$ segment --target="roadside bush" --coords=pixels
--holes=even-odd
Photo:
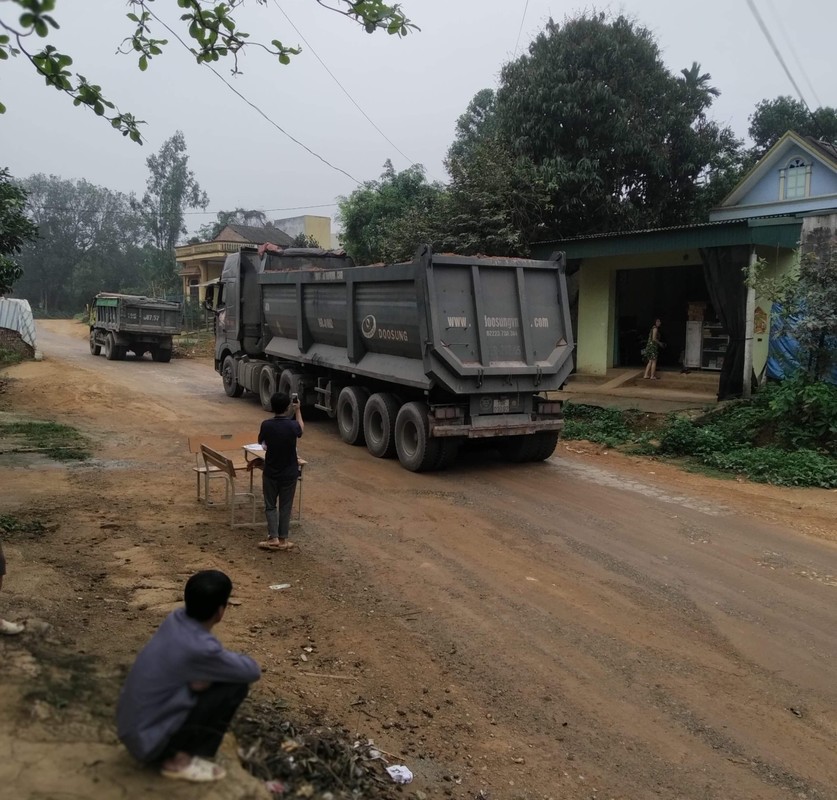
[[[813,450],[802,449],[792,452],[772,446],[755,448],[743,447],[724,452],[720,451],[700,454],[700,462],[709,466],[721,470],[745,475],[753,481],[778,485],[830,488],[837,488],[837,459]]]
[[[625,411],[613,408],[601,408],[596,406],[568,403],[564,407],[565,424],[562,436],[566,439],[582,439],[610,447],[614,447],[634,441],[636,435],[634,429],[641,412],[634,410]]]
[[[765,394],[771,417],[775,425],[777,440],[783,447],[821,449],[837,456],[837,386],[821,381],[812,381],[802,374],[769,388]]]

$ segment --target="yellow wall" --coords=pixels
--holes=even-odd
[[[305,227],[305,234],[314,238],[318,243],[321,248],[327,249],[331,247],[331,221],[329,217],[305,215],[304,219]]]
[[[577,351],[577,369],[581,374],[604,375],[613,364],[614,359],[615,317],[615,275],[617,270],[672,266],[700,263],[699,252],[695,251],[605,257],[586,259],[582,261],[579,274],[579,293]]]
[[[615,292],[615,274],[617,270],[701,264],[699,250],[690,250],[642,255],[601,257],[583,260],[580,267],[579,286],[577,361],[578,373],[603,375],[613,366],[614,356]],[[766,331],[753,337],[753,366],[757,376],[764,367],[768,354],[771,302],[765,298],[756,296],[756,308],[766,312]],[[775,277],[789,270],[797,258],[797,253],[766,248],[757,248],[757,255],[768,262],[767,277]]]

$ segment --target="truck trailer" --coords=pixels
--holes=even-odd
[[[92,302],[90,312],[90,328],[89,343],[91,355],[98,356],[103,348],[107,360],[122,360],[129,351],[141,358],[146,352],[150,353],[154,361],[167,362],[171,361],[173,336],[181,332],[181,303],[141,296],[110,293],[99,293]]]
[[[297,393],[302,407],[320,409],[336,420],[341,438],[350,445],[365,445],[374,457],[397,458],[404,468],[417,472],[444,468],[453,461],[465,440],[493,437],[506,459],[518,462],[544,460],[553,453],[563,424],[562,404],[546,394],[562,387],[572,370],[573,345],[563,254],[558,252],[548,261],[439,254],[422,245],[411,262],[387,265],[355,266],[343,252],[296,248],[260,255],[248,247],[227,256],[218,284],[208,288],[207,307],[217,312],[215,365],[228,397],[240,397],[245,390],[256,394],[267,411],[273,392]]]

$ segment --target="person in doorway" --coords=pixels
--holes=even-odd
[[[284,392],[276,392],[271,397],[271,408],[275,416],[263,422],[259,432],[258,440],[265,450],[263,473],[263,492],[268,533],[268,538],[258,544],[260,548],[270,550],[288,550],[295,546],[289,539],[289,526],[299,474],[299,465],[297,453],[297,439],[302,436],[304,427],[299,400],[295,394],[293,400]]]
[[[659,379],[656,375],[657,360],[659,355],[660,349],[664,346],[660,338],[661,319],[657,318],[649,332],[648,339],[646,344],[642,351],[643,358],[647,361],[644,374],[644,379],[657,380]]]
[[[184,594],[185,605],[169,614],[136,658],[120,694],[117,710],[117,735],[132,755],[143,763],[159,764],[164,777],[195,782],[217,781],[225,777],[225,771],[213,761],[233,717],[249,690],[249,685],[260,678],[260,667],[248,656],[226,650],[211,632],[213,627],[223,619],[232,590],[232,582],[225,573],[215,570],[205,570],[192,575],[186,583]]]
[[[23,632],[26,627],[22,624],[13,622],[0,618],[0,634],[5,635],[17,635]],[[0,589],[2,589],[3,579],[6,573],[6,563],[4,554],[2,548],[2,542],[0,542]]]

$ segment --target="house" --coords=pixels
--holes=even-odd
[[[642,363],[640,352],[654,319],[660,318],[667,348],[661,353],[660,367],[678,368],[684,362],[689,368],[719,372],[719,398],[739,394],[743,385],[746,296],[745,273],[753,258],[765,260],[769,274],[782,274],[794,265],[799,244],[809,232],[823,227],[837,230],[837,147],[788,132],[764,155],[704,223],[640,231],[607,233],[541,243],[533,249],[536,257],[547,258],[552,251],[564,250],[568,261],[568,272],[578,289],[575,324],[577,348],[576,368],[581,374],[604,375],[613,367],[638,368]],[[765,297],[755,297],[752,349],[754,371],[760,375],[768,358],[771,305]]]
[[[176,257],[183,288],[183,295],[186,302],[203,302],[206,285],[218,279],[227,255],[238,251],[242,244],[260,245],[266,243],[270,243],[285,247],[291,245],[292,237],[273,225],[261,227],[236,224],[229,224],[222,229],[214,239],[207,242],[175,247]]]
[[[175,248],[185,302],[203,302],[206,285],[218,279],[227,255],[238,250],[242,244],[260,245],[268,242],[283,247],[290,246],[294,238],[301,234],[316,240],[320,247],[327,249],[338,246],[331,232],[331,218],[311,214],[277,220],[263,227],[238,224],[230,224],[224,227],[212,241],[186,245]]]

